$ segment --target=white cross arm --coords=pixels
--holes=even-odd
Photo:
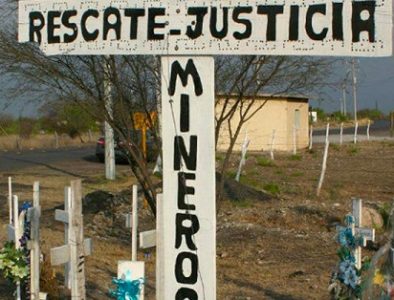
[[[139,239],[139,246],[141,249],[145,249],[155,247],[156,245],[156,231],[155,229],[153,230],[142,232],[140,232]]]
[[[55,209],[55,220],[58,221],[68,224],[69,220],[69,215],[67,211],[57,209],[56,211]]]
[[[360,235],[364,237],[366,241],[375,241],[375,229],[364,228],[362,227],[360,228],[355,228],[355,231],[356,235]],[[337,226],[337,231],[342,230],[343,230],[347,227],[341,226]]]
[[[55,266],[65,264],[70,261],[70,249],[69,245],[64,245],[62,246],[53,248],[50,250],[51,264]],[[89,238],[84,240],[84,248],[85,256],[91,255],[92,251],[92,240]]]

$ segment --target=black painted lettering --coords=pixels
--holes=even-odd
[[[92,32],[89,32],[86,26],[87,20],[91,17],[98,18],[99,14],[97,10],[92,9],[88,9],[90,10],[85,11],[82,16],[81,19],[81,29],[82,35],[85,41],[93,41],[97,39],[99,32],[97,29]]]
[[[177,292],[175,298],[175,300],[198,300],[198,294],[193,290],[189,288],[180,288]]]
[[[250,20],[240,18],[240,14],[244,14],[246,13],[250,14],[253,10],[254,9],[250,6],[247,6],[243,7],[235,7],[233,11],[233,21],[237,23],[242,24],[245,26],[245,31],[241,33],[237,31],[233,33],[234,38],[238,39],[239,40],[246,39],[250,37],[252,32],[252,24]]]
[[[176,259],[175,268],[175,273],[176,279],[178,283],[189,284],[194,284],[197,282],[198,276],[198,258],[196,254],[188,252],[183,252],[179,253]],[[184,270],[183,265],[185,262],[185,260],[189,260],[190,265],[191,267],[191,271],[189,275],[184,273]]]
[[[194,88],[196,96],[200,96],[203,92],[202,82],[193,60],[189,59],[184,70],[178,61],[175,61],[172,63],[171,70],[168,94],[171,96],[173,96],[175,92],[177,77],[179,76],[181,80],[183,86],[186,87],[188,80],[188,76],[191,75],[194,83]]]
[[[228,32],[228,8],[223,6],[222,11],[222,26],[221,30],[217,30],[218,16],[218,11],[217,7],[212,7],[211,10],[210,27],[210,31],[212,36],[218,39],[222,39],[225,38]]]
[[[353,1],[352,4],[353,8],[352,17],[352,42],[360,42],[360,33],[364,31],[368,32],[369,42],[375,42],[375,15],[376,1]],[[360,15],[365,11],[369,12],[369,17],[364,20]]]
[[[276,16],[279,14],[283,14],[284,9],[284,5],[259,5],[257,10],[258,14],[268,15],[267,16],[267,27],[266,40],[269,41],[275,41],[276,39]]]
[[[313,28],[313,18],[316,13],[319,13],[325,15],[326,13],[326,4],[318,4],[314,5],[310,5],[307,11],[306,20],[306,26],[305,24],[306,31],[309,37],[313,40],[322,40],[326,37],[328,30],[328,28],[323,28],[321,32],[320,33],[316,33]]]
[[[195,210],[195,205],[186,203],[185,200],[185,196],[188,195],[193,195],[195,194],[195,190],[193,187],[189,186],[186,185],[186,181],[189,180],[195,180],[196,177],[194,173],[190,173],[180,172],[178,174],[178,209],[191,210]]]
[[[187,153],[186,147],[182,136],[175,136],[174,139],[174,162],[173,166],[174,170],[180,170],[181,168],[181,156],[185,164],[187,169],[195,171],[196,170],[197,154],[197,136],[195,135],[191,135],[189,139],[190,140],[189,145],[189,153]]]
[[[41,43],[42,39],[41,31],[45,25],[45,19],[41,12],[35,11],[29,13],[29,41],[32,42],[36,42]]]
[[[147,39],[150,40],[163,40],[164,38],[164,34],[156,34],[155,31],[156,28],[165,28],[166,24],[164,23],[157,23],[155,19],[158,16],[164,16],[165,14],[165,8],[149,8],[148,11],[148,28]]]
[[[138,28],[138,18],[144,16],[145,14],[145,10],[143,9],[125,9],[125,16],[130,17],[130,40],[133,40],[137,38]]]
[[[189,7],[187,11],[188,15],[196,16],[194,30],[191,25],[188,25],[187,28],[186,34],[189,38],[194,39],[195,39],[201,36],[203,29],[203,25],[204,17],[207,13],[208,11],[207,7]]]
[[[181,132],[187,132],[189,131],[190,123],[190,99],[189,95],[185,94],[181,94],[180,116],[180,128]]]
[[[299,6],[297,5],[292,5],[290,8],[290,12],[289,31],[289,40],[292,41],[297,41],[299,37]]]
[[[74,33],[70,34],[65,33],[63,38],[65,43],[70,43],[76,40],[78,33],[78,29],[76,24],[74,23],[70,23],[70,19],[71,17],[75,17],[77,15],[77,11],[75,10],[67,10],[66,12],[65,10],[62,16],[62,24],[67,28],[71,29],[73,32]]]
[[[187,246],[190,250],[198,250],[193,240],[193,236],[198,232],[200,228],[200,224],[198,219],[196,215],[189,214],[177,213],[176,216],[176,240],[175,245],[176,249],[180,248],[182,244],[182,237],[184,236],[185,241]],[[186,222],[191,224],[188,226],[185,225]]]
[[[333,2],[333,13],[332,26],[333,36],[333,40],[337,40],[342,41],[344,40],[343,31],[343,3],[339,2]]]
[[[104,10],[103,31],[103,40],[107,40],[108,38],[108,34],[110,30],[114,30],[116,36],[116,40],[120,40],[121,36],[121,16],[119,10],[113,7],[109,7]],[[110,17],[115,17],[115,22],[111,23],[110,24],[109,18],[112,18]]]
[[[61,13],[60,11],[49,11],[47,17],[47,22],[48,20],[47,27],[47,34],[48,44],[60,43],[60,37],[59,35],[55,35],[55,31],[56,29],[60,29],[61,25],[58,23],[56,23],[56,19],[60,19]]]

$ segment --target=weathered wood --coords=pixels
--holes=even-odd
[[[155,247],[156,245],[156,231],[155,229],[153,230],[146,231],[144,232],[140,232],[139,237],[139,246],[141,249],[145,249]]]
[[[12,195],[12,178],[10,177],[8,177],[8,198],[9,216],[9,224],[12,224],[13,212],[13,207],[12,209],[13,204]]]
[[[313,144],[313,125],[310,125],[309,138],[309,150],[312,150]]]
[[[85,255],[84,246],[83,229],[82,206],[82,191],[81,180],[71,181],[71,210],[69,214],[69,224],[70,228],[69,235],[70,257],[70,265],[72,277],[71,280],[71,295],[72,299],[81,300],[86,300],[85,281],[85,270],[84,266],[85,262]]]
[[[50,249],[50,251],[51,265],[56,266],[66,264],[68,264],[70,260],[70,245],[66,244],[66,245],[61,246]],[[88,238],[84,240],[84,246],[85,256],[87,256],[91,255],[92,251],[92,239]]]
[[[132,194],[132,261],[137,261],[137,253],[138,223],[138,189],[137,185],[133,185]]]
[[[29,209],[29,215],[31,230],[30,238],[31,242],[30,265],[31,270],[30,273],[30,287],[31,299],[36,300],[40,299],[40,258],[41,254],[40,247],[40,219],[41,211],[39,197],[39,182],[34,182],[33,189],[33,207]]]

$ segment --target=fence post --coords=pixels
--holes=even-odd
[[[277,130],[273,129],[272,134],[271,145],[270,154],[271,160],[274,160],[274,153],[275,137],[276,131]]]
[[[309,138],[309,150],[312,150],[313,144],[313,125],[310,125]]]
[[[358,143],[357,142],[358,127],[358,122],[355,123],[354,138],[354,144]]]
[[[320,194],[320,193],[324,179],[326,170],[328,153],[329,143],[328,135],[329,133],[329,122],[327,125],[326,132],[326,136],[324,152],[323,159],[321,174],[319,180],[317,191],[317,196],[321,195]]]
[[[343,121],[340,125],[340,145],[344,144],[343,143]]]
[[[64,190],[64,211],[70,213],[71,209],[71,187],[65,187]],[[64,277],[64,284],[67,289],[71,289],[71,273],[70,275],[71,270],[70,266],[70,262],[69,261],[64,266],[65,270]],[[69,235],[70,227],[67,221],[64,224],[64,244],[68,244],[69,242]]]
[[[372,121],[368,120],[367,131],[366,130],[367,137],[368,142],[370,139],[370,126],[371,122]]]
[[[235,179],[238,183],[239,182],[242,169],[245,163],[245,159],[247,151],[248,146],[250,141],[248,138],[247,134],[246,133],[245,138],[242,147],[241,159],[240,162],[237,173]]]
[[[57,132],[55,130],[54,134],[55,140],[55,149],[58,149],[59,147],[59,137]]]

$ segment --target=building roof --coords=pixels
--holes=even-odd
[[[308,102],[309,100],[310,99],[306,96],[302,95],[279,94],[259,94],[255,95],[245,95],[242,97],[246,99],[263,100],[285,100],[293,102]],[[222,93],[217,93],[216,96],[218,98],[223,98],[229,96],[229,95]],[[234,93],[235,94],[231,94],[231,97],[235,98],[239,95]]]

